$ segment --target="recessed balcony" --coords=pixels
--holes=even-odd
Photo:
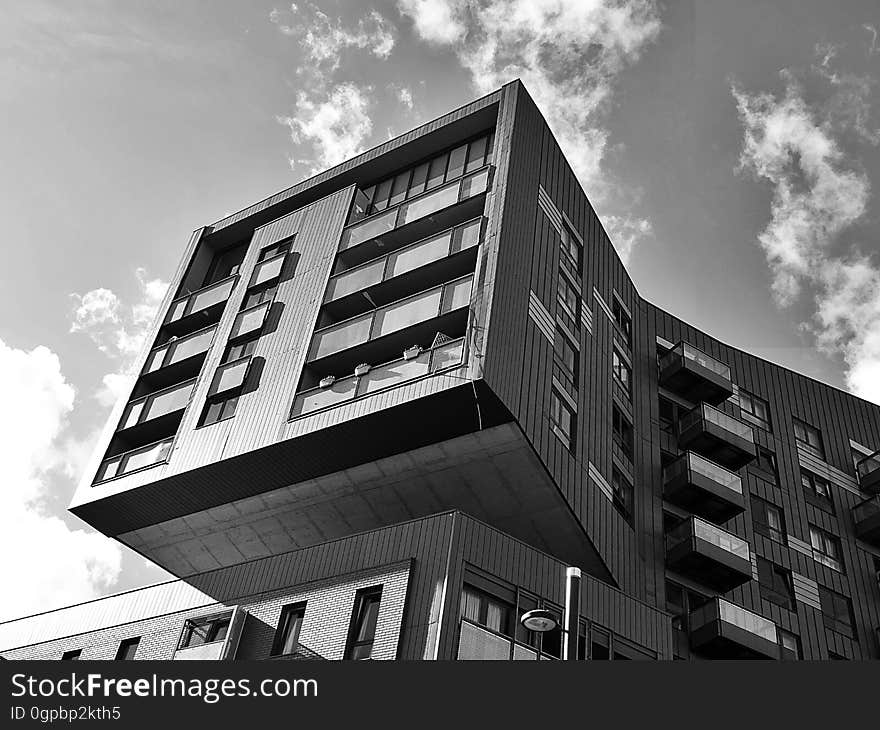
[[[318,387],[299,393],[294,402],[291,417],[294,418],[332,406],[337,405],[374,392],[399,385],[431,373],[438,372],[461,363],[465,339],[461,338],[426,350],[422,350],[410,357],[404,357],[369,369],[363,376],[354,375],[334,380],[323,387]]]
[[[173,441],[173,436],[115,456],[104,460],[99,469],[95,478],[95,483],[104,481],[131,473],[166,461],[170,452]]]
[[[355,265],[373,258],[382,252],[382,246],[400,245],[402,238],[417,239],[435,231],[481,214],[482,210],[483,195],[489,188],[492,167],[487,166],[454,181],[414,197],[397,206],[372,215],[346,227],[343,232],[339,250],[348,265]]]
[[[190,399],[197,380],[193,380],[165,389],[131,401],[127,406],[117,428],[117,434],[120,442],[130,447],[153,442],[174,435],[183,413]]]
[[[433,235],[360,265],[343,271],[331,277],[326,290],[322,312],[340,319],[386,304],[474,271],[476,263],[476,250],[480,240],[482,218],[478,218]]]
[[[728,415],[708,404],[703,403],[680,418],[678,426],[678,444],[680,448],[696,452],[708,459],[729,469],[735,470],[741,468],[756,458],[754,435],[751,426],[740,420]]]
[[[726,522],[744,511],[745,504],[741,479],[739,475],[692,452],[687,452],[664,469],[664,496],[668,501],[709,520],[718,523]]]
[[[780,655],[775,622],[765,618],[721,598],[715,598],[690,614],[689,621],[690,646],[693,650],[706,657],[716,659],[779,659]]]
[[[876,494],[880,493],[880,449],[858,462],[857,469],[859,484],[862,491],[871,494]]]
[[[728,591],[752,579],[752,569],[748,542],[698,517],[690,517],[666,534],[666,564],[671,569],[721,593]]]
[[[141,374],[142,381],[155,389],[169,386],[175,383],[193,378],[198,374],[205,357],[213,342],[216,326],[212,326],[181,338],[174,338],[155,348],[150,352]]]
[[[185,296],[174,300],[171,304],[163,326],[164,330],[171,334],[181,336],[218,322],[237,280],[237,275],[233,275]]]
[[[715,405],[720,404],[733,394],[730,368],[723,363],[709,356],[697,348],[687,343],[681,342],[664,355],[660,362],[660,385],[694,403],[705,402]]]
[[[880,547],[880,495],[876,495],[857,504],[852,510],[853,521],[855,526],[855,533],[858,539],[862,540],[876,547]]]

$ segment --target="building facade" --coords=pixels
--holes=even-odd
[[[641,299],[540,113],[519,81],[194,233],[162,307],[131,396],[117,406],[70,511],[180,577],[174,582],[0,624],[0,653],[7,658],[59,658],[72,651],[82,658],[558,658],[560,632],[529,633],[517,617],[539,606],[561,615],[567,565],[582,569],[578,654],[581,658],[877,658],[880,654],[880,407],[719,342]]]

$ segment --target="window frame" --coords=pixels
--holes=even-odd
[[[138,636],[122,640],[119,645],[114,659],[117,661],[129,661],[134,660],[142,637]],[[131,656],[127,656],[128,651],[133,647],[133,651]]]
[[[776,504],[755,495],[751,495],[750,500],[751,514],[754,532],[783,545],[787,544],[787,535],[784,512],[783,508]],[[780,524],[778,528],[770,524],[768,507],[778,514]],[[758,519],[759,515],[755,513],[756,506],[760,508],[765,519],[763,521]]]
[[[346,660],[367,660],[371,659],[380,617],[383,586],[378,585],[360,589],[356,592],[349,630],[343,657]],[[369,639],[357,639],[365,622],[369,620],[369,611],[374,602],[377,606],[375,622],[372,627],[372,633]],[[353,657],[354,653],[369,645],[369,655],[362,657]]]
[[[844,573],[842,550],[842,542],[838,536],[812,523],[808,523],[811,547],[814,560],[840,573]]]
[[[762,556],[756,556],[756,563],[758,578],[759,593],[761,598],[790,611],[795,610],[795,598],[791,571]],[[761,578],[769,578],[769,583]]]
[[[742,388],[738,388],[738,395],[741,419],[772,433],[772,422],[769,402],[761,397]],[[760,405],[764,410],[766,414],[766,419],[756,413],[756,405]],[[748,408],[743,408],[744,400],[748,402]]]
[[[570,404],[557,387],[553,386],[551,389],[549,418],[551,429],[572,453],[575,449],[575,440],[577,432],[577,414]],[[557,416],[565,413],[568,417],[568,425],[564,424]]]
[[[295,654],[300,645],[299,638],[304,620],[307,605],[307,601],[300,601],[282,606],[280,612],[270,652],[271,657],[287,656]],[[296,625],[293,649],[289,651],[283,651],[284,646],[288,643],[287,639],[293,617],[297,617],[299,621]]]
[[[632,398],[632,380],[633,374],[631,365],[623,356],[616,347],[612,347],[612,361],[611,366],[613,379],[623,390],[630,399]],[[626,373],[626,377],[622,378],[620,374],[622,372]]]
[[[800,468],[801,485],[806,497],[807,501],[818,508],[835,515],[835,509],[830,481],[806,469]]]
[[[807,451],[824,461],[825,459],[825,451],[824,442],[821,429],[796,417],[792,417],[792,421],[796,443],[800,445]],[[813,444],[810,440],[812,435],[817,443]],[[803,437],[799,436],[799,431],[803,431]]]
[[[225,641],[228,635],[233,615],[232,610],[219,613],[187,618],[184,622],[177,646],[178,651],[203,645]],[[195,630],[202,625],[211,626],[206,633],[206,640],[195,644],[190,641],[195,634]],[[221,626],[224,630],[222,636],[217,638]]]
[[[617,404],[612,402],[612,440],[618,447],[623,454],[632,462],[634,461],[634,428],[633,424],[629,418]],[[623,424],[623,428],[619,428],[619,424]]]
[[[632,344],[632,316],[615,293],[612,297],[612,304],[611,308],[614,323],[617,329],[624,337],[627,347],[631,348]]]
[[[855,620],[851,598],[818,583],[819,596],[823,621],[825,627],[853,638],[855,637]],[[846,621],[841,621],[840,616],[844,612],[840,609],[846,609]],[[830,614],[827,610],[829,601],[834,611]]]

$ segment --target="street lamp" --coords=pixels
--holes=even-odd
[[[566,572],[566,602],[563,628],[559,626],[559,621],[553,613],[546,609],[538,608],[527,611],[520,618],[520,622],[526,629],[539,633],[546,633],[560,627],[563,635],[562,658],[566,660],[577,660],[578,621],[580,605],[580,594],[581,572],[578,567],[567,567]]]
[[[521,616],[520,621],[523,626],[527,629],[539,633],[543,633],[551,631],[557,628],[558,624],[556,617],[549,610],[539,608],[528,611]]]

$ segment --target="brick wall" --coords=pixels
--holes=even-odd
[[[242,633],[236,659],[266,659],[269,655],[282,607],[287,604],[306,602],[306,610],[300,634],[300,643],[330,660],[342,660],[357,590],[382,584],[382,597],[372,655],[373,659],[396,659],[411,565],[407,562],[241,598],[238,603],[248,614]],[[141,636],[135,659],[140,660],[156,659],[163,660],[172,659],[185,619],[217,613],[227,606],[218,603],[81,634],[4,651],[1,655],[7,659],[59,659],[64,651],[81,648],[83,660],[113,660],[122,640]]]

